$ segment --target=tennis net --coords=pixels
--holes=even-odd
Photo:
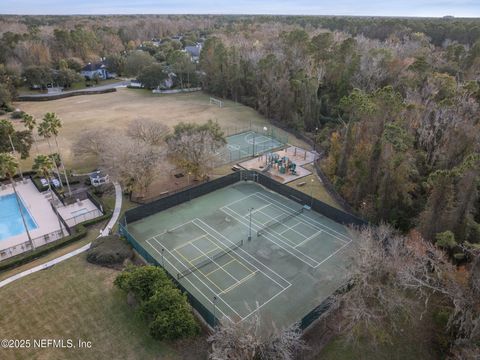
[[[274,228],[274,227],[279,225],[288,220],[299,215],[303,212],[303,207],[291,213],[286,213],[277,217],[272,219],[263,225],[257,232],[257,237],[261,236],[266,230]]]
[[[218,259],[226,255],[243,245],[243,239],[239,242],[234,244],[224,249],[218,253],[213,255],[214,256],[209,256],[205,255],[207,258],[201,261],[197,264],[187,268],[181,272],[177,273],[177,279],[180,279],[214,262]]]

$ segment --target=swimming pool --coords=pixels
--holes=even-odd
[[[8,195],[0,196],[0,241],[16,235],[24,233],[25,231],[15,194],[10,194]],[[38,226],[28,211],[20,197],[20,202],[22,210],[28,229],[31,230],[38,228]]]

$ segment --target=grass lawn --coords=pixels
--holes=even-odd
[[[253,109],[231,101],[225,101],[222,108],[209,104],[209,95],[201,92],[165,95],[152,94],[151,91],[122,88],[113,93],[79,96],[44,102],[15,102],[13,106],[33,115],[40,120],[46,112],[55,112],[62,120],[63,126],[60,131],[59,142],[67,166],[71,167],[76,171],[91,170],[95,165],[95,159],[89,158],[75,158],[71,148],[83,130],[93,128],[124,129],[131,120],[142,119],[146,118],[156,120],[172,127],[182,121],[202,123],[208,120],[218,121],[224,130],[245,127],[250,125],[263,126],[269,122]],[[307,145],[293,136],[289,136],[289,140],[295,145],[304,147]],[[46,142],[42,139],[39,143],[40,152],[45,153],[49,150]],[[33,159],[28,159],[22,163],[25,168],[30,168]],[[34,155],[35,145],[32,149]]]
[[[309,195],[313,195],[313,197],[319,200],[339,209],[342,209],[340,205],[332,198],[320,180],[315,173],[315,170],[312,164],[308,164],[304,166],[304,167],[313,173],[303,178],[301,178],[293,181],[287,184],[289,186],[296,189]],[[305,182],[306,184],[302,186],[298,186],[298,184],[302,183]]]
[[[58,349],[52,348],[40,349],[0,350],[2,359],[168,359],[183,359],[179,347],[154,340],[149,336],[146,323],[134,314],[127,304],[123,293],[114,287],[113,283],[118,271],[86,263],[86,254],[82,254],[57,265],[48,270],[41,271],[19,280],[0,289],[0,296],[2,300],[0,316],[0,337],[11,339],[71,339],[75,342],[80,339],[92,342],[92,349]],[[198,358],[206,358],[197,352]]]

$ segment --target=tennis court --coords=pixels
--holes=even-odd
[[[344,226],[310,209],[305,205],[274,192],[253,181],[239,182],[127,224],[129,234],[194,297],[219,320],[239,322],[249,318],[255,311],[259,311],[266,332],[273,322],[280,327],[288,326],[302,319],[344,283],[351,240],[349,230]]]
[[[218,157],[223,161],[230,162],[239,160],[248,157],[263,153],[283,147],[286,143],[286,139],[282,139],[276,136],[272,129],[271,131],[262,133],[254,131],[248,131],[226,137],[227,145],[217,153]]]

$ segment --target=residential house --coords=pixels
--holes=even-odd
[[[190,46],[186,46],[184,50],[186,52],[191,56],[192,61],[198,63],[199,59],[200,59],[200,55],[202,47],[202,44],[200,43],[195,44],[197,45]]]
[[[113,78],[114,74],[110,73],[107,68],[107,65],[102,61],[103,62],[95,63],[89,63],[81,70],[80,74],[85,77],[86,80],[92,80],[96,77],[103,80]]]

